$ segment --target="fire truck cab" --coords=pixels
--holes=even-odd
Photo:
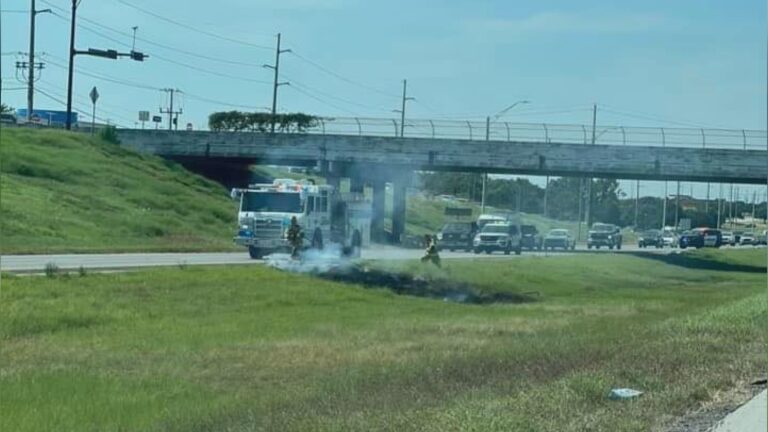
[[[274,252],[291,250],[286,234],[292,218],[296,218],[302,229],[304,248],[322,249],[329,244],[339,244],[344,254],[358,256],[361,248],[370,244],[371,204],[361,193],[341,193],[330,185],[316,185],[311,182],[286,179],[276,179],[272,184],[253,184],[246,188],[232,189],[231,198],[239,199],[238,230],[233,240],[236,244],[247,247],[251,258],[257,259]]]

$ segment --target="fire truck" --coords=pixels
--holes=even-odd
[[[271,253],[291,250],[286,234],[292,218],[296,218],[302,229],[304,248],[322,249],[329,244],[340,245],[343,253],[347,255],[359,256],[360,249],[370,244],[371,204],[362,193],[342,193],[332,186],[326,185],[316,185],[309,181],[297,181],[289,179],[276,179],[272,184],[253,184],[246,188],[232,189],[231,198],[239,200],[238,230],[233,242],[239,245],[247,247],[251,258],[258,259]]]

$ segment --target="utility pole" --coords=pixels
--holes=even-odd
[[[707,215],[709,211],[710,191],[710,182],[707,182],[706,196],[705,207],[705,212]]]
[[[173,130],[174,117],[175,118],[176,128],[177,130],[178,122],[178,115],[183,114],[183,110],[181,108],[177,111],[174,111],[174,93],[181,93],[181,91],[177,89],[170,88],[166,88],[162,91],[169,93],[170,97],[169,102],[169,108],[167,109],[160,108],[159,110],[161,114],[168,114],[168,130],[171,131]]]
[[[51,12],[51,9],[37,10],[35,0],[31,0],[30,5],[30,35],[28,61],[27,113],[27,123],[30,123],[32,119],[32,114],[34,107],[34,95],[35,69],[38,67],[35,63],[35,33],[36,15],[40,13]],[[42,64],[39,64],[39,68],[42,69]]]
[[[546,218],[548,214],[548,194],[549,180],[549,176],[546,176],[546,180],[544,193],[543,212],[543,216]]]
[[[591,221],[592,193],[592,188],[593,178],[589,176],[587,184],[587,192],[586,213],[585,218],[588,229],[591,225]],[[591,144],[595,146],[596,140],[596,122],[597,104],[593,104],[593,108],[592,131],[592,139]]]
[[[675,214],[675,228],[679,228],[679,212],[680,206],[679,202],[680,198],[680,188],[681,186],[680,181],[677,181],[676,197]]]
[[[281,54],[291,52],[291,49],[281,50],[281,33],[277,33],[277,39],[275,65],[262,65],[266,68],[273,69],[274,75],[272,106],[271,133],[275,133],[276,115],[277,105],[278,87],[282,85],[289,85],[289,82],[279,82],[279,66]]]
[[[583,181],[584,179],[580,177],[579,179],[578,202],[578,226],[577,241],[581,241],[581,236],[582,228],[581,230],[582,222],[582,215],[584,196],[583,189]]]
[[[721,229],[721,219],[722,207],[723,207],[722,203],[723,187],[722,183],[720,184],[719,185],[718,202],[717,215],[717,229]]]
[[[406,102],[412,100],[416,99],[412,97],[407,97],[407,80],[403,78],[403,89],[401,109],[400,112],[401,116],[400,133],[400,138],[404,137],[405,118]],[[488,140],[488,131],[486,128],[486,140]],[[483,185],[485,186],[485,176]],[[483,192],[483,201],[485,195]]]
[[[484,172],[482,179],[482,186],[481,209],[481,214],[484,214],[485,212],[486,187],[487,181],[487,172]],[[490,136],[489,130],[490,126],[490,119],[489,115],[486,119],[486,142],[489,142]],[[404,80],[403,103],[403,110],[400,112],[403,113],[401,124],[401,128],[404,123],[404,114],[406,97],[405,88],[405,80]],[[403,129],[401,129],[401,136],[402,138]]]
[[[729,216],[728,218],[730,222],[731,228],[733,228],[733,202],[734,192],[733,183],[730,184],[729,204],[729,208],[728,213],[729,211]]]
[[[72,0],[71,13],[70,45],[69,55],[68,76],[67,107],[66,129],[71,131],[72,119],[72,102],[73,80],[74,69],[75,47],[76,10],[79,2],[78,0]]]
[[[664,195],[663,199],[662,218],[662,224],[661,228],[663,229],[666,225],[667,219],[667,211],[668,189],[668,181],[664,181]]]
[[[636,180],[635,201],[634,223],[635,230],[637,230],[638,223],[639,203],[639,197],[640,185],[639,180]]]

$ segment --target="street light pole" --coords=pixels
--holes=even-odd
[[[527,104],[531,102],[527,100],[521,100],[517,101],[506,108],[500,111],[492,117],[495,122],[503,115],[518,105],[523,104]],[[486,198],[486,194],[487,172],[483,173],[482,184],[481,209],[481,214],[484,213],[484,210]],[[491,117],[487,115],[486,120],[486,142],[490,142],[490,127]],[[404,97],[405,95],[405,88],[404,90]],[[403,110],[404,113],[404,107]]]

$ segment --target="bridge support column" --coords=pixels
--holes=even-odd
[[[378,242],[384,242],[386,237],[384,228],[385,214],[386,183],[382,180],[377,180],[372,183],[373,195],[372,206],[371,235],[372,239]]]
[[[393,184],[393,198],[392,221],[392,239],[393,243],[398,244],[402,242],[405,231],[406,213],[406,204],[407,182],[403,179],[399,180],[395,180]]]

